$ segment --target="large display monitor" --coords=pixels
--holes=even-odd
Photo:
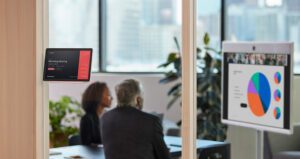
[[[44,81],[89,81],[90,79],[91,66],[92,54],[92,49],[82,48],[71,48],[73,49],[67,48],[62,49],[60,48],[48,48],[46,51],[44,69],[44,73],[43,77]]]
[[[292,133],[291,116],[291,101],[293,66],[293,43],[243,43],[223,42],[223,63],[222,86],[222,122],[229,124],[248,127],[257,129],[289,134]]]

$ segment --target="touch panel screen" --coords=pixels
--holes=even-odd
[[[89,81],[90,77],[91,64],[92,54],[92,49],[47,49],[46,52],[45,62],[44,69],[44,80],[47,81]]]

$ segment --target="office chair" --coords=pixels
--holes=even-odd
[[[199,154],[199,159],[209,159],[213,158],[220,159],[228,159],[232,158],[230,156],[230,144],[229,144],[225,146],[224,146],[208,148],[201,150]]]
[[[167,136],[173,136],[180,137],[181,133],[180,135],[180,129],[178,128],[169,128],[166,133]]]
[[[74,134],[76,135],[70,135],[68,139],[68,142],[69,146],[80,145],[81,145],[81,141],[80,136],[79,134]]]

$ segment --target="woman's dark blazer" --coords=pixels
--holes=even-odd
[[[80,125],[80,133],[81,141],[82,145],[89,145],[102,144],[101,136],[100,132],[100,118],[96,115],[98,114],[93,114],[87,113],[81,118]]]

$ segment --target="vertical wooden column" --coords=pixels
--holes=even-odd
[[[35,0],[0,0],[0,88],[0,158],[6,159],[18,159],[22,158],[31,159],[35,159],[35,150],[36,146],[35,131],[36,126],[35,122],[36,102],[36,62],[36,34],[35,29],[36,19]]]
[[[49,4],[48,0],[36,0],[36,57],[36,101],[36,145],[38,145],[35,150],[36,152],[36,159],[48,159],[49,149],[49,119],[48,96],[48,83],[43,82],[43,70],[45,50],[48,46],[49,41],[48,36],[48,30],[49,24],[48,19],[48,4]]]
[[[196,0],[182,0],[183,7],[182,10],[183,15],[182,18],[183,25],[182,32],[182,42],[183,46],[182,55],[182,83],[183,87],[182,94],[182,141],[183,148],[182,151],[182,155],[183,159],[196,159],[196,121],[197,123],[196,116],[197,111],[196,106],[196,37]]]
[[[44,120],[43,108],[45,107],[45,102],[44,98],[40,98],[41,92],[44,92],[44,86],[41,80],[42,72],[42,61],[44,38],[43,31],[39,30],[43,24],[43,14],[42,16],[43,8],[37,8],[42,5],[43,0],[0,0],[0,159],[41,159],[45,157],[44,154]]]

